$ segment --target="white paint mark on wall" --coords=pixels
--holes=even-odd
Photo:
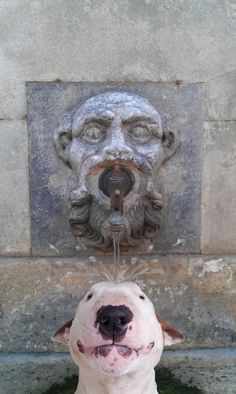
[[[232,279],[232,275],[233,275],[230,265],[226,263],[225,262],[223,258],[215,258],[206,261],[198,260],[193,261],[189,266],[188,271],[189,275],[193,275],[198,277],[199,278],[203,278],[208,275],[211,274],[224,273],[227,280],[229,283]]]
[[[174,245],[173,243],[173,247],[175,247],[181,244],[184,244],[185,243],[185,239],[180,238],[179,237]]]
[[[71,272],[67,272],[65,276],[65,278],[68,278],[73,276],[74,274]]]
[[[52,244],[50,244],[48,243],[50,249],[53,250],[58,254],[59,254],[59,250]]]

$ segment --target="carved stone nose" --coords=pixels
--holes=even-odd
[[[133,153],[133,151],[129,145],[128,147],[127,141],[125,141],[123,133],[120,131],[116,133],[113,133],[112,138],[112,139],[103,149],[103,153],[106,155],[110,155],[115,157],[113,158],[121,158],[122,155],[129,155]]]
[[[125,334],[127,330],[128,324],[133,318],[133,314],[128,307],[124,305],[116,306],[109,305],[107,306],[103,306],[99,309],[97,313],[96,324],[99,324],[99,331],[104,339],[111,339],[114,341],[121,341]]]

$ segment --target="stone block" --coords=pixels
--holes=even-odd
[[[226,394],[235,394],[236,378],[236,349],[221,349],[210,349],[202,350],[204,349],[177,351],[164,351],[163,358],[160,364],[160,368],[165,367],[169,369],[174,377],[189,387],[189,391],[185,391],[191,393],[191,387],[197,387],[201,393],[212,394],[222,394],[223,391]],[[158,373],[159,366],[157,369],[157,377]]]
[[[236,382],[236,353],[235,349],[214,349],[206,350],[164,351],[161,361],[157,369],[156,377],[159,393],[172,392],[179,394],[187,393],[218,394],[234,394]],[[78,371],[69,354],[61,353],[62,354],[48,353],[50,354],[4,355],[0,355],[0,373],[1,377],[0,386],[0,390],[1,394],[48,394],[52,393],[57,394],[73,394],[76,388]],[[171,389],[175,391],[168,391]]]
[[[203,253],[234,253],[236,250],[236,201],[235,196],[236,174],[236,122],[208,122],[205,127],[205,131],[203,155],[203,176],[202,199],[202,222],[201,247]]]
[[[68,354],[47,354],[43,355],[37,354],[17,355],[11,354],[13,355],[0,355],[0,373],[1,377],[0,382],[0,394],[43,394],[56,383],[59,385],[70,379],[73,375],[78,374],[78,370],[70,358]]]
[[[203,0],[189,3],[182,0],[171,0],[162,2],[153,0],[119,1],[104,0],[100,2],[93,0],[68,1],[33,2],[29,0],[2,1],[0,5],[0,20],[2,40],[0,62],[0,80],[4,82],[4,86],[1,90],[3,97],[0,117],[22,117],[25,113],[25,99],[22,85],[22,81],[54,81],[58,79],[65,81],[125,81],[129,82],[154,81],[169,81],[182,80],[186,82],[204,82],[233,70],[235,66],[235,9],[233,0],[211,2]],[[4,97],[12,97],[11,102]]]
[[[204,347],[232,347],[236,345],[235,327],[236,318],[235,295],[235,283],[236,263],[235,256],[210,256],[203,258],[199,256],[192,258],[173,256],[157,256],[153,258],[122,258],[120,274],[120,279],[137,281],[153,302],[157,313],[175,326],[187,337],[181,346],[183,348]],[[0,344],[2,352],[30,352],[61,351],[65,350],[62,345],[50,342],[50,338],[53,333],[66,322],[72,319],[78,303],[92,283],[112,278],[113,266],[110,258],[101,258],[90,257],[72,259],[2,259],[0,263],[0,283],[1,317]]]
[[[0,76],[0,120],[24,120],[26,117],[26,110],[25,89],[25,80],[19,78],[10,80],[6,79],[6,78],[2,80]],[[2,65],[5,67],[5,64]],[[1,58],[0,61],[1,63]]]
[[[188,84],[179,86],[172,84],[141,83],[137,84],[56,83],[27,83],[28,114],[30,138],[31,196],[32,228],[32,251],[34,255],[58,255],[93,254],[99,251],[83,250],[76,252],[73,237],[69,229],[68,220],[69,211],[68,206],[71,185],[75,182],[71,170],[67,169],[58,158],[54,148],[52,140],[53,132],[64,113],[70,111],[86,99],[96,94],[108,91],[125,91],[139,94],[149,99],[157,107],[170,129],[177,132],[180,143],[177,151],[173,157],[163,166],[158,174],[160,187],[164,198],[164,207],[161,213],[162,221],[161,228],[154,243],[154,248],[149,253],[198,253],[200,249],[200,215],[201,171],[202,107],[202,90],[199,84]]]
[[[28,166],[28,141],[27,130],[25,121],[0,121],[0,155],[1,159],[0,176],[1,181],[0,196],[0,220],[1,224],[0,239],[0,254],[7,255],[28,255],[30,247],[30,228],[29,205]]]
[[[231,72],[210,81],[206,85],[206,119],[215,121],[220,120],[236,120],[236,70]]]

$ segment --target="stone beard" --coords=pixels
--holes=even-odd
[[[133,188],[123,200],[123,214],[124,226],[120,236],[120,247],[146,245],[150,244],[150,240],[154,238],[160,226],[160,211],[163,205],[163,199],[158,190],[157,179],[157,173],[161,166],[176,150],[175,135],[171,132],[163,129],[161,117],[159,113],[148,100],[140,96],[128,93],[108,92],[90,98],[75,110],[74,114],[65,114],[54,134],[54,144],[59,157],[70,167],[77,177],[77,187],[71,191],[69,222],[74,236],[84,245],[109,250],[113,244],[113,239],[110,225],[108,219],[110,215],[110,200],[99,187],[99,179],[104,170],[116,166],[129,170],[133,178]]]

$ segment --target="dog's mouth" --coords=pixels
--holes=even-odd
[[[136,352],[138,355],[139,350],[133,349],[127,346],[113,344],[111,345],[107,345],[99,346],[94,349],[94,355],[97,357],[101,356],[102,357],[107,357],[111,352],[115,350],[117,353],[119,355],[125,358],[127,358],[131,356],[133,352]]]
[[[136,355],[137,357],[141,354],[146,354],[150,353],[153,348],[154,348],[155,344],[154,342],[150,342],[147,346],[141,346],[138,348],[132,348],[126,345],[116,344],[115,343],[111,344],[107,344],[91,348],[87,347],[88,348],[84,347],[80,341],[77,342],[78,349],[80,353],[84,354],[84,353],[88,355],[98,357],[102,357],[106,358],[109,354],[113,352],[117,353],[117,355],[125,358],[129,358],[132,355]]]

